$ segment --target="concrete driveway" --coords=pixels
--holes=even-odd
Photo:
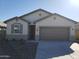
[[[49,42],[40,41],[37,49],[36,58],[34,59],[79,59],[79,52],[75,50],[73,48],[69,48],[72,46],[73,42],[65,41],[55,41],[51,42],[53,41]]]

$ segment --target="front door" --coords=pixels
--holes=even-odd
[[[35,40],[35,25],[29,25],[29,40]]]

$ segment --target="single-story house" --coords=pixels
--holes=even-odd
[[[35,10],[29,13],[18,17],[14,17],[5,21],[6,25],[7,23],[6,38],[9,39],[18,39],[16,40],[20,39],[29,40],[34,40],[39,41],[39,40],[43,41],[47,41],[60,40],[73,40],[71,41],[75,40],[75,25],[77,22],[73,20],[68,18],[56,13],[51,13],[45,10],[41,9],[36,9],[38,10]]]

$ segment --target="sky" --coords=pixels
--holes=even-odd
[[[69,18],[75,21],[79,21],[79,0],[72,0],[74,1],[70,0],[0,0],[0,21],[4,21],[8,19],[16,16],[20,16],[24,14],[26,14],[32,11],[40,8],[48,11],[52,13],[57,13],[64,16]]]

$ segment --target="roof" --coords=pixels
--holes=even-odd
[[[77,22],[71,19],[61,15],[57,13],[54,13],[54,14],[64,18],[72,22],[77,23]]]
[[[20,17],[20,18],[25,16],[29,15],[38,11],[42,11],[48,13],[49,14],[53,14],[43,9],[38,9],[36,10],[35,10],[29,13],[25,14],[21,16]]]
[[[30,22],[24,19],[22,19],[16,16],[16,17],[11,18],[3,22],[6,23],[10,21],[15,19],[19,19],[24,21],[28,23],[30,23]]]
[[[18,17],[16,16],[9,19],[3,22],[6,23],[12,20],[19,18],[22,20],[26,21],[26,22],[30,23],[31,22],[25,19],[22,19],[22,17],[29,15],[38,11],[43,11],[49,14],[53,14],[43,9],[38,9],[36,10],[35,10],[31,12]]]
[[[13,17],[9,19],[8,18],[5,22],[4,20],[4,23],[8,23],[7,22],[17,18],[18,17]]]
[[[69,21],[74,22],[72,23],[77,23],[77,22],[71,19],[61,15],[56,13],[51,13],[50,15],[43,18],[35,21],[34,23],[36,23],[47,18],[52,16],[53,15],[57,15],[66,19]]]
[[[31,23],[29,20],[23,19],[21,18],[28,15],[29,15],[38,11],[43,11],[49,14],[48,16],[42,18],[35,21],[33,22],[35,23],[45,19],[53,15],[57,15],[66,19],[74,23],[78,23],[77,22],[73,20],[68,18],[56,13],[52,13],[47,11],[43,9],[39,9],[35,10],[31,12],[18,17],[17,16],[9,19],[3,22],[6,23],[9,21],[13,20],[14,19],[18,19],[18,18],[26,22]]]

